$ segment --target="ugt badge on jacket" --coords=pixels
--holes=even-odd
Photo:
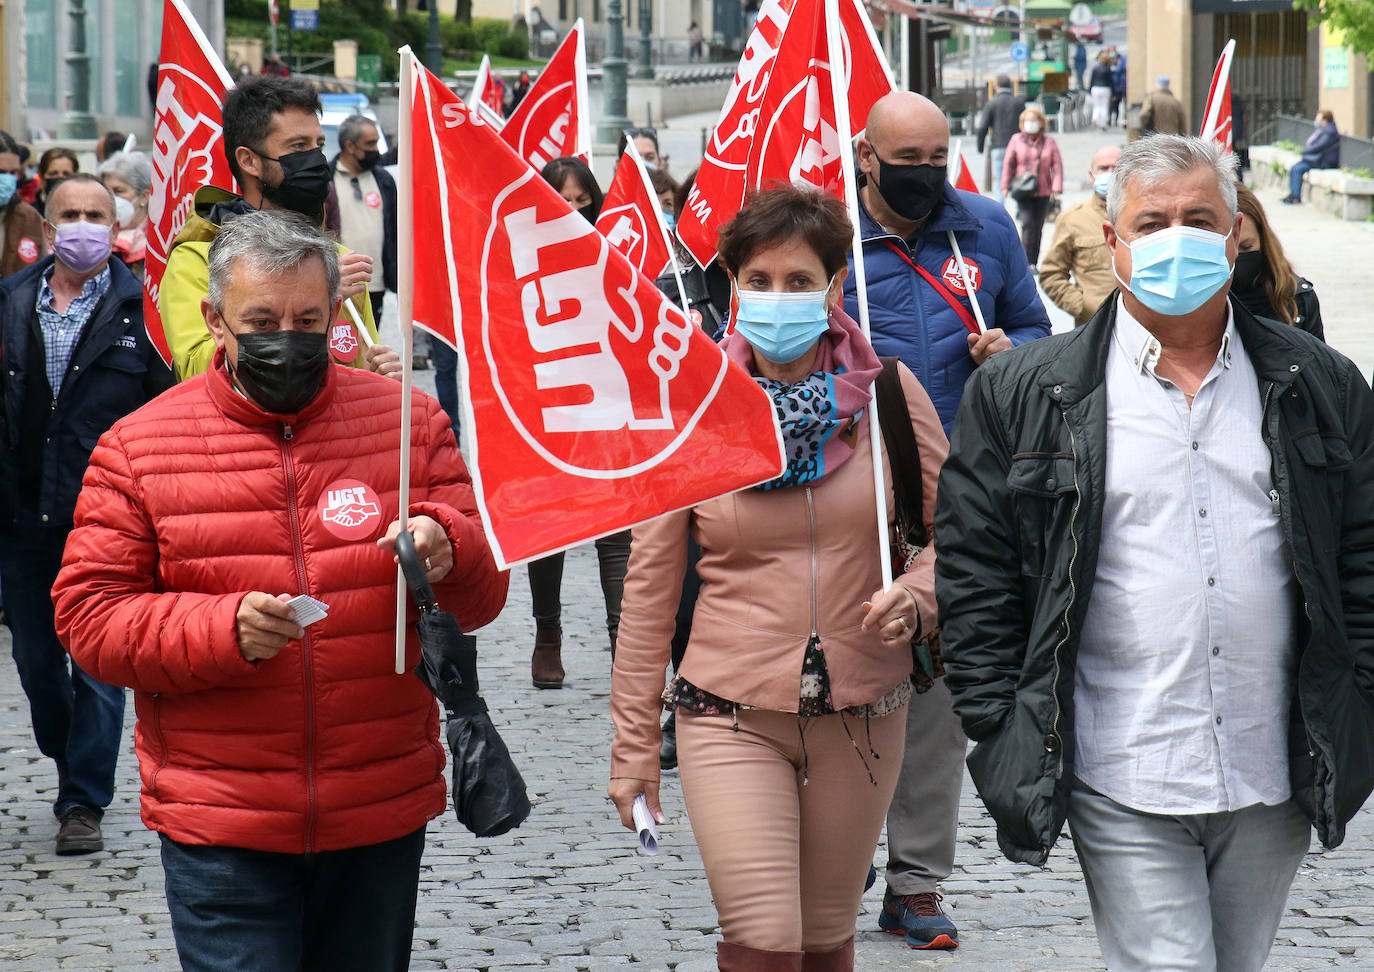
[[[472,464],[477,496],[491,546],[501,567],[531,559],[776,476],[782,468],[781,445],[770,401],[755,383],[521,158],[472,110],[417,64],[413,106],[413,188],[417,198],[438,202],[415,208],[415,322],[458,348],[466,371],[461,386],[470,419]]]

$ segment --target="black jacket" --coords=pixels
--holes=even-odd
[[[0,526],[14,523],[21,509],[28,507],[56,528],[68,530],[89,457],[100,436],[117,421],[173,385],[173,375],[148,338],[144,325],[142,284],[118,259],[110,259],[111,284],[93,311],[74,350],[57,399],[52,402],[45,373],[31,374],[32,366],[45,360],[33,342],[41,339],[36,306],[42,276],[55,260],[51,256],[0,283],[0,390],[4,406],[0,411]],[[34,442],[40,432],[33,427],[32,396],[40,395],[48,403],[47,426],[41,445],[41,476],[35,502],[21,500],[21,439]],[[25,424],[26,403],[31,420]]]
[[[397,292],[397,191],[394,179],[380,162],[371,170],[375,178],[382,201],[383,235],[382,269],[385,290]],[[330,161],[331,176],[330,191],[334,192],[333,176],[338,166],[339,154]]]
[[[984,151],[985,139],[991,132],[991,148],[1005,148],[1013,134],[1019,130],[1020,124],[1019,119],[1026,106],[1025,99],[1013,94],[1011,90],[1003,88],[998,90],[992,99],[986,104],[977,133],[977,149],[980,154]]]
[[[969,771],[998,829],[999,847],[1013,861],[1042,864],[1061,832],[1074,773],[1074,679],[1078,641],[1094,581],[1103,512],[1107,415],[1104,379],[1117,302],[1111,299],[1082,328],[998,354],[971,376],[951,436],[949,458],[941,473],[934,525],[937,543],[936,588],[942,626],[942,652],[956,711],[975,746],[968,758]],[[1300,329],[1261,320],[1234,303],[1236,331],[1255,368],[1263,405],[1262,436],[1273,458],[1272,473],[1300,593],[1297,678],[1289,728],[1290,779],[1294,798],[1313,821],[1324,846],[1335,847],[1374,786],[1374,491],[1374,397],[1353,364]]]

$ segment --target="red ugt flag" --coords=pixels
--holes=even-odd
[[[671,303],[467,106],[417,63],[411,112],[413,196],[435,204],[416,207],[414,219],[415,323],[457,344],[464,363],[463,395],[472,437],[472,466],[478,503],[497,562],[505,568],[780,475],[784,458],[772,406],[764,391]]]
[[[222,103],[233,82],[198,25],[180,0],[165,0],[159,62],[152,156],[153,180],[149,208],[144,286],[144,316],[149,337],[169,366],[172,358],[158,309],[158,291],[172,244],[191,211],[195,192],[205,184],[238,191],[222,151]]]
[[[1210,86],[1204,114],[1204,120],[1200,135],[1204,139],[1214,141],[1226,151],[1233,149],[1231,88],[1229,74],[1236,42],[1231,38],[1224,48],[1219,60]]]
[[[480,63],[469,104],[481,110],[487,123],[499,131],[504,125],[505,119],[502,93],[491,73],[489,56],[484,54]]]
[[[671,237],[643,162],[631,139],[619,161],[596,224],[596,229],[617,249],[621,251],[640,273],[652,280],[661,274],[671,258]]]
[[[583,23],[579,18],[502,129],[501,137],[538,172],[554,158],[574,156],[590,159],[592,146]]]
[[[840,139],[852,134],[837,132],[824,0],[764,0],[695,181],[678,222],[678,237],[703,267],[715,257],[717,230],[738,212],[748,192],[774,181],[811,186],[843,199],[843,170]],[[893,83],[867,15],[856,0],[839,0],[841,43],[845,60],[841,76],[851,119],[862,123],[876,99],[893,90]]]

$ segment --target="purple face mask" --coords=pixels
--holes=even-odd
[[[88,272],[98,266],[108,258],[111,251],[110,226],[83,221],[56,225],[53,250],[57,258],[74,272],[81,274]]]

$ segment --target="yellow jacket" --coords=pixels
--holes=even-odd
[[[210,246],[220,231],[220,225],[212,219],[216,205],[238,201],[240,197],[220,189],[206,186],[197,191],[191,215],[173,243],[158,295],[158,304],[163,326],[173,357],[173,366],[179,381],[202,373],[208,369],[216,346],[206,326],[201,310],[201,302],[208,292],[208,259]],[[369,298],[365,292],[350,299],[372,338],[378,338]],[[360,342],[358,353],[351,365],[366,369],[365,350]],[[350,252],[345,246],[339,245],[341,255]],[[345,312],[344,319],[351,320]]]
[[[1110,256],[1102,227],[1107,218],[1106,200],[1094,192],[1088,199],[1064,211],[1057,219],[1054,238],[1041,264],[1040,281],[1044,292],[1062,309],[1074,317],[1076,327],[1086,323],[1102,303],[1117,287]]]

